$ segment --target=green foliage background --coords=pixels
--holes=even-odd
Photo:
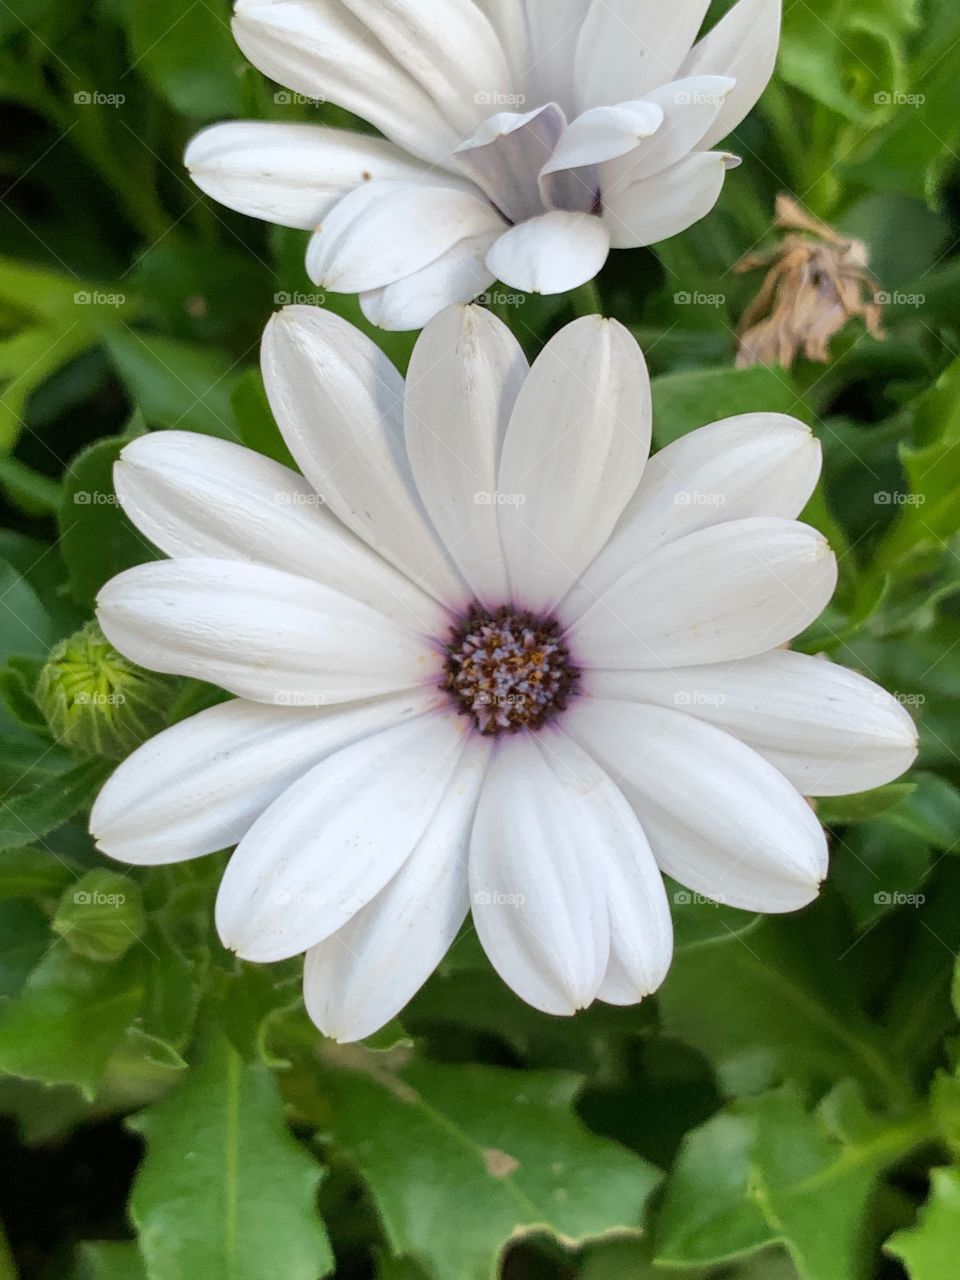
[[[32,696],[48,650],[90,618],[95,591],[116,570],[154,555],[112,503],[111,465],[124,439],[147,429],[192,428],[283,456],[256,370],[258,335],[275,304],[314,296],[302,269],[304,237],[231,215],[198,195],[180,165],[184,143],[203,122],[232,117],[341,120],[341,112],[294,102],[245,65],[230,39],[226,0],[0,0],[0,93],[9,127],[0,151],[0,992],[0,1280],[314,1280],[334,1269],[345,1280],[513,1280],[637,1280],[714,1275],[739,1280],[953,1280],[960,1275],[960,1089],[955,954],[960,944],[960,319],[959,10],[953,0],[788,0],[778,76],[733,145],[745,159],[711,217],[655,252],[616,253],[598,283],[601,306],[633,327],[656,375],[657,445],[732,411],[780,409],[811,422],[826,449],[825,484],[807,517],[829,534],[841,558],[841,588],[827,615],[802,642],[874,676],[910,705],[922,729],[922,757],[912,777],[879,793],[819,806],[833,834],[832,876],[818,905],[794,917],[764,921],[702,903],[677,901],[677,961],[659,997],[633,1010],[594,1009],[569,1022],[540,1016],[513,998],[487,966],[469,928],[403,1017],[370,1045],[338,1050],[313,1031],[298,1002],[298,966],[245,967],[219,948],[211,917],[223,856],[140,873],[105,867],[85,832],[86,810],[109,766],[53,738]],[[740,255],[768,242],[774,197],[782,190],[868,244],[889,303],[884,344],[854,326],[836,342],[831,365],[734,372],[731,333],[755,283],[730,273]],[[573,313],[571,299],[518,300],[497,289],[491,299],[533,353]],[[202,705],[209,691],[184,683],[168,699],[171,721]],[[402,368],[413,338],[373,334]],[[329,297],[324,304],[359,322],[354,300]]]

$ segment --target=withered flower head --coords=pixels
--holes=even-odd
[[[762,288],[741,319],[737,332],[739,341],[737,366],[742,368],[760,364],[792,367],[801,351],[809,361],[830,362],[829,342],[853,317],[863,317],[870,335],[883,340],[882,307],[877,300],[879,285],[869,271],[869,249],[862,241],[840,236],[833,228],[811,216],[789,196],[778,196],[774,226],[791,231],[774,251],[746,256],[733,267],[738,274],[767,268]]]

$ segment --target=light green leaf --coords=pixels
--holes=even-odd
[[[26,792],[0,801],[0,850],[26,846],[43,837],[70,820],[78,811],[89,806],[110,771],[110,766],[103,761],[91,760],[78,765],[69,772],[43,782]]]
[[[803,399],[785,370],[759,367],[748,369],[721,368],[666,374],[653,380],[653,416],[655,445],[660,448],[695,429],[726,417],[749,412],[783,413],[805,419],[808,413]]]
[[[84,1242],[78,1248],[78,1260],[75,1280],[148,1280],[147,1273],[136,1244],[132,1242]]]
[[[931,1196],[922,1212],[917,1226],[909,1230],[898,1232],[886,1244],[886,1251],[903,1261],[911,1280],[945,1280],[956,1273],[960,1232],[960,1172],[953,1168],[934,1169],[931,1176]]]
[[[35,591],[8,562],[0,561],[0,662],[5,662],[9,656],[43,656],[56,638],[55,629],[46,609]]]
[[[237,439],[231,406],[231,396],[240,371],[239,363],[213,348],[126,330],[107,335],[106,346],[132,398],[150,425],[196,431],[229,439]]]
[[[119,960],[142,935],[147,927],[140,886],[128,877],[104,868],[97,868],[86,873],[64,892],[53,918],[52,927],[66,942],[71,951],[84,958],[105,963]]]
[[[113,468],[128,438],[100,440],[73,460],[67,473],[62,503],[59,509],[60,549],[69,571],[72,592],[78,603],[91,607],[101,586],[114,575],[130,567],[159,557],[158,551],[132,524],[120,508],[114,489]]]
[[[0,1011],[0,1070],[50,1084],[72,1084],[92,1099],[111,1054],[139,1008],[144,994],[137,955],[133,953],[119,964],[108,966],[83,960],[58,941],[32,973],[20,994]]]
[[[230,10],[225,0],[168,0],[161,6],[150,0],[132,0],[128,7],[128,24],[135,63],[177,110],[190,117],[201,120],[241,115],[245,106],[239,85],[244,63],[231,34],[229,22]]]
[[[802,1280],[856,1280],[861,1274],[861,1249],[869,1200],[880,1172],[929,1137],[925,1118],[870,1128],[858,1141],[842,1141],[822,1113],[809,1115],[797,1094],[785,1090],[736,1103],[686,1137],[658,1218],[656,1261],[666,1265],[713,1265],[779,1242],[786,1246]]]
[[[24,847],[16,849],[7,849],[0,852],[0,900],[19,898],[32,898],[46,900],[58,898],[67,886],[76,880],[78,874],[69,864],[47,850]]]
[[[834,827],[866,822],[890,810],[912,794],[916,788],[916,783],[892,783],[875,790],[845,797],[831,797],[816,801],[817,814],[822,824]]]
[[[323,1089],[332,1102],[334,1137],[354,1156],[378,1206],[392,1252],[416,1258],[435,1280],[492,1280],[502,1248],[509,1239],[536,1226],[556,1233],[568,1242],[581,1241],[618,1227],[639,1230],[647,1200],[659,1181],[659,1171],[615,1143],[589,1134],[572,1109],[581,1078],[558,1072],[520,1072],[471,1064],[451,1067],[420,1060],[395,1070],[403,1054],[373,1054],[363,1049],[324,1047]]]
[[[322,1170],[289,1133],[273,1080],[265,1067],[249,1065],[220,1037],[209,1045],[203,1058],[171,1095],[139,1115],[130,1123],[147,1141],[147,1154],[137,1176],[129,1206],[151,1280],[306,1280],[316,1280],[333,1267],[333,1259],[315,1203]]]

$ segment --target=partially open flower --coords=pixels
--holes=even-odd
[[[372,123],[384,137],[313,125],[252,122],[217,124],[194,138],[185,161],[199,187],[231,208],[275,223],[314,231],[306,262],[313,281],[334,292],[359,293],[366,317],[387,329],[417,329],[446,305],[474,298],[497,278],[516,290],[555,295],[594,278],[612,249],[654,244],[684,230],[712,210],[734,157],[712,149],[744,119],[771,78],[778,48],[781,0],[741,0],[697,43],[711,0],[239,0],[232,29],[242,50],[259,69],[298,93],[334,103]]]
[[[801,353],[812,362],[829,363],[829,343],[853,318],[862,317],[872,337],[883,339],[882,307],[877,298],[879,284],[869,272],[869,250],[863,242],[843,236],[810,215],[789,197],[783,194],[777,199],[775,226],[797,233],[787,235],[775,251],[746,256],[733,269],[739,274],[767,268],[768,273],[758,296],[745,312],[738,327],[739,347],[736,364],[742,368],[760,364],[791,368]]]
[[[822,535],[797,520],[819,478],[820,447],[804,424],[774,413],[731,419],[692,432],[648,460],[652,409],[646,366],[636,342],[620,324],[589,316],[559,332],[530,369],[513,334],[483,308],[448,309],[419,338],[405,385],[382,351],[343,321],[319,308],[291,307],[273,318],[263,340],[263,368],[272,409],[304,476],[227,441],[165,430],[130,442],[116,468],[117,491],[126,513],[171,559],[129,569],[103,587],[98,612],[109,639],[141,665],[215,682],[236,696],[165,731],[120,766],[97,800],[91,822],[99,847],[111,857],[142,865],[181,861],[237,844],[218,893],[217,924],[223,941],[248,960],[271,961],[306,952],[305,1000],[316,1023],[340,1040],[367,1036],[399,1011],[443,957],[470,912],[492,964],[523,999],[548,1013],[569,1014],[597,999],[627,1005],[657,988],[671,961],[671,919],[660,869],[702,894],[751,911],[790,912],[813,900],[827,869],[826,839],[803,795],[854,792],[894,779],[916,756],[916,732],[903,707],[864,677],[781,647],[818,617],[836,585],[836,561]]]

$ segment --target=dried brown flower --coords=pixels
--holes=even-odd
[[[862,241],[844,237],[808,213],[789,196],[780,195],[776,204],[775,227],[790,231],[774,251],[746,256],[733,268],[739,274],[765,268],[768,272],[760,291],[743,316],[738,327],[737,367],[778,364],[790,369],[802,351],[808,360],[828,364],[830,340],[854,317],[863,317],[870,335],[883,340],[882,306],[876,299],[879,284],[869,272],[869,250]]]

